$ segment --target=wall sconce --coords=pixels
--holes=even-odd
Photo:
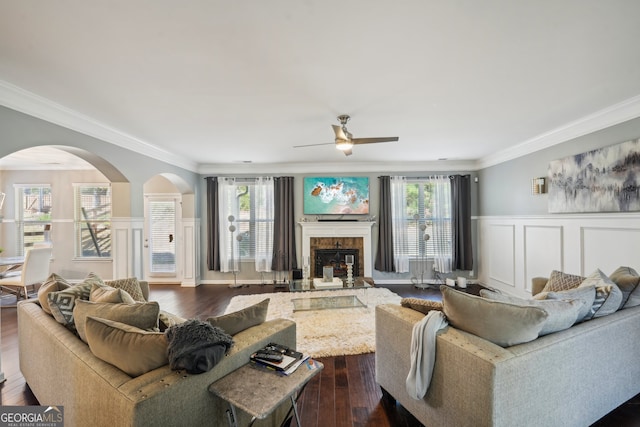
[[[546,184],[546,178],[542,177],[537,177],[539,178],[533,178],[532,181],[532,194],[535,195],[543,194],[547,193]]]

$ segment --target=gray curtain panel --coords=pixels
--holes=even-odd
[[[380,203],[378,225],[378,245],[374,268],[379,271],[390,272],[395,272],[393,244],[392,224],[391,203],[391,189],[389,176],[379,176],[380,192]]]
[[[294,215],[294,177],[274,177],[274,236],[273,249],[272,270],[277,271],[290,271],[297,267],[295,236],[295,231],[296,223]]]
[[[473,259],[471,227],[471,179],[470,175],[451,175],[452,219],[452,245],[453,249],[452,260],[452,268],[455,270],[473,270]]]
[[[220,271],[220,247],[219,224],[218,180],[217,182],[217,177],[206,177],[207,199],[207,227],[208,231],[207,238],[207,265],[209,270]]]

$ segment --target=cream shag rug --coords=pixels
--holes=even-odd
[[[361,354],[375,352],[375,306],[379,304],[400,303],[401,297],[385,288],[376,288],[305,292],[284,292],[234,296],[225,310],[225,314],[234,312],[259,302],[270,297],[267,320],[278,318],[286,318],[296,322],[297,336],[297,350],[316,358],[321,357]],[[368,307],[364,308],[332,309],[311,311],[301,311],[293,312],[293,304],[291,300],[297,298],[313,298],[344,295],[356,295]]]

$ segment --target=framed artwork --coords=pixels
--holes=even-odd
[[[550,162],[548,174],[549,182],[549,192],[548,207],[550,213],[603,212],[621,212],[640,211],[640,138],[611,146],[560,159]]]
[[[304,190],[303,200],[304,208],[304,214],[311,215],[337,214],[341,215],[348,214],[369,214],[369,177],[305,177],[303,186]]]

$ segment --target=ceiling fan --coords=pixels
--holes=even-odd
[[[353,145],[360,144],[378,143],[387,142],[394,142],[400,139],[397,137],[386,137],[364,138],[353,138],[352,134],[347,130],[346,125],[350,118],[350,115],[341,115],[336,118],[340,121],[341,126],[335,125],[331,125],[335,133],[335,147],[343,152],[347,156],[351,155]],[[333,143],[322,143],[320,144],[311,144],[294,146],[294,148],[323,145],[328,145]]]

